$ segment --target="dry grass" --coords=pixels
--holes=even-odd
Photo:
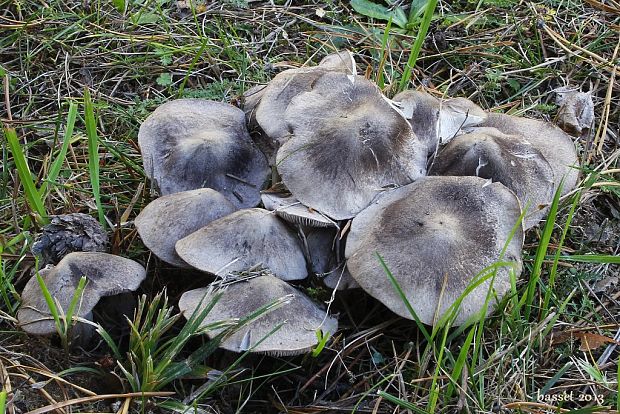
[[[185,8],[185,2],[129,1],[123,13],[107,2],[21,2],[0,0],[0,70],[4,85],[0,107],[1,124],[16,129],[36,181],[44,180],[60,147],[70,101],[82,105],[85,87],[93,96],[98,124],[102,205],[113,235],[112,251],[147,264],[151,276],[142,289],[150,296],[166,285],[173,304],[183,291],[205,283],[194,275],[179,274],[150,256],[139,240],[131,221],[152,196],[142,170],[136,138],[140,122],[159,104],[175,97],[194,96],[239,103],[241,92],[286,68],[316,62],[329,51],[346,47],[356,52],[361,70],[375,80],[381,67],[388,96],[395,92],[414,37],[412,33],[392,33],[385,49],[382,44],[384,24],[353,13],[347,2],[208,2]],[[332,309],[340,313],[341,331],[318,358],[249,357],[216,393],[195,402],[205,412],[283,412],[294,413],[351,412],[559,412],[555,408],[606,406],[596,412],[618,410],[618,350],[611,345],[580,352],[578,342],[553,343],[550,333],[576,329],[618,338],[620,303],[618,264],[561,262],[549,309],[539,309],[529,320],[514,314],[510,303],[470,334],[475,344],[458,379],[450,376],[470,331],[449,333],[444,341],[428,344],[412,323],[396,318],[378,303],[356,292],[338,295]],[[596,116],[592,131],[576,140],[583,163],[583,191],[562,252],[569,254],[618,255],[620,249],[619,90],[620,3],[610,0],[519,2],[504,0],[482,0],[478,2],[441,2],[413,74],[411,87],[423,85],[438,96],[466,96],[486,108],[552,120],[557,112],[552,91],[563,85],[592,91]],[[10,151],[3,141],[0,177],[0,294],[0,382],[9,395],[8,413],[17,413],[65,402],[49,412],[155,412],[160,398],[138,399],[117,395],[115,405],[93,399],[125,392],[103,346],[74,353],[68,367],[55,344],[20,334],[13,317],[19,294],[35,263],[28,249],[38,224],[24,197]],[[43,201],[48,214],[79,212],[97,215],[88,168],[88,143],[81,105],[72,144],[59,176]],[[524,253],[526,265],[520,289],[525,287],[542,231],[531,230]],[[176,402],[190,396],[207,378],[179,381],[169,388]],[[220,371],[236,359],[223,351],[204,363]],[[570,208],[563,204],[550,245],[552,255]],[[331,295],[314,280],[302,285],[313,295],[326,300]],[[537,401],[540,394],[572,395],[573,401]],[[536,303],[541,305],[550,267],[545,264]],[[430,402],[433,390],[440,394],[436,405]],[[603,396],[600,401],[586,401],[593,396]],[[81,397],[91,404],[74,402]]]

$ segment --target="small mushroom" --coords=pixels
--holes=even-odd
[[[494,128],[477,128],[476,132],[458,136],[447,144],[435,157],[430,175],[459,176],[476,176],[502,183],[515,193],[521,202],[521,206],[529,206],[525,218],[524,229],[528,229],[538,224],[547,212],[547,206],[552,202],[554,194],[554,179],[553,170],[542,154],[524,139],[518,136],[511,136],[503,134]]]
[[[220,193],[210,188],[199,189],[175,193],[157,198],[147,205],[136,218],[135,223],[137,229],[143,242],[156,256],[170,264],[181,267],[191,267],[178,256],[175,250],[175,245],[177,241],[200,229],[212,221],[225,216],[234,212],[238,209]]]
[[[481,108],[468,99],[458,97],[445,100],[440,100],[425,92],[413,90],[407,90],[396,95],[393,100],[400,104],[403,113],[411,125],[414,132],[427,147],[429,155],[434,153],[440,144],[445,144],[457,135],[464,128],[477,125],[486,119],[487,115]]]
[[[512,230],[518,222],[521,211],[517,197],[503,185],[476,177],[444,177],[435,176],[422,178],[411,184],[388,192],[354,218],[346,247],[347,266],[351,274],[364,290],[400,316],[412,319],[410,312],[388,278],[378,259],[377,254],[381,256],[421,321],[429,325],[434,324],[436,312],[440,318],[465,291],[475,277],[484,269],[500,260],[514,262],[515,276],[521,272],[521,253],[523,234],[521,227],[517,227],[513,237],[509,239]],[[454,323],[458,325],[465,323],[469,318],[480,313],[487,299],[491,281],[487,279],[468,294],[463,300]],[[510,289],[510,275],[508,267],[499,267],[493,281],[493,290],[499,298]],[[489,303],[489,312],[494,302],[493,298]]]
[[[319,212],[312,209],[304,205],[291,194],[262,192],[261,197],[264,208],[270,211],[274,211],[277,215],[288,222],[305,226],[318,227],[335,227],[335,222]]]
[[[199,230],[176,242],[176,251],[183,260],[197,269],[217,275],[223,275],[237,271],[244,271],[257,267],[269,269],[278,277],[284,280],[298,280],[307,277],[306,261],[296,235],[272,213],[263,209],[256,208],[241,210],[211,222]]]
[[[245,126],[245,116],[243,111],[229,104],[199,99],[180,99],[167,102],[156,109],[141,125],[138,138],[143,158],[145,172],[164,195],[200,188],[208,187],[220,192],[239,208],[254,207],[260,202],[260,189],[270,173],[265,157],[254,145]]]
[[[248,316],[263,307],[279,300],[284,303],[281,306],[264,314],[223,339],[219,347],[235,352],[243,352],[251,349],[252,352],[279,356],[303,354],[310,351],[318,342],[317,331],[321,330],[325,334],[333,335],[337,329],[337,320],[329,316],[304,294],[278,278],[267,275],[263,275],[234,283],[226,287],[221,297],[202,322],[202,327],[221,321],[237,320]],[[210,288],[202,288],[189,291],[183,294],[179,302],[179,307],[188,320],[194,312],[198,312],[211,303],[217,290]],[[218,335],[224,328],[207,331],[209,338]],[[279,329],[275,330],[280,325]]]
[[[594,118],[594,105],[591,91],[585,92],[569,88],[560,88],[556,90],[556,104],[560,106],[557,117],[557,122],[558,126],[568,133],[574,136],[583,136],[588,133],[593,124]]]
[[[407,184],[426,173],[426,150],[416,137],[406,119],[389,104],[374,84],[359,75],[352,79],[343,73],[331,72],[323,75],[312,84],[312,90],[298,95],[292,99],[284,115],[292,137],[277,151],[277,167],[284,183],[292,194],[304,204],[336,220],[351,218],[365,207],[386,187]]]
[[[575,146],[570,136],[559,128],[548,122],[497,113],[489,113],[488,118],[478,126],[495,128],[504,134],[521,136],[541,152],[552,168],[554,173],[555,185],[554,191],[556,191],[562,179],[564,179],[562,190],[562,195],[566,194],[576,187],[579,175],[579,163]]]
[[[64,257],[56,266],[39,272],[52,297],[66,314],[82,276],[86,276],[87,282],[74,316],[86,318],[102,297],[115,295],[124,292],[135,291],[146,276],[146,270],[135,261],[122,257],[100,252],[73,252]],[[23,330],[30,334],[46,336],[56,333],[55,324],[36,277],[32,277],[27,283],[21,295],[22,302],[17,314],[19,323]]]

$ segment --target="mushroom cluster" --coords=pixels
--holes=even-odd
[[[177,99],[160,106],[142,123],[138,138],[146,174],[161,195],[144,208],[134,223],[144,243],[157,257],[173,266],[192,267],[216,277],[212,285],[183,293],[179,306],[187,317],[207,305],[222,283],[227,287],[205,322],[205,326],[217,320],[241,318],[280,298],[286,298],[277,310],[257,318],[220,344],[228,350],[284,354],[305,353],[317,343],[317,331],[332,335],[337,329],[337,320],[288,282],[316,275],[334,289],[360,288],[401,316],[412,319],[411,307],[422,322],[431,325],[448,312],[452,312],[451,324],[458,325],[483,316],[510,287],[510,280],[521,273],[521,253],[524,231],[539,224],[561,182],[565,193],[578,183],[577,156],[571,137],[549,123],[485,111],[466,98],[440,99],[421,91],[405,91],[388,100],[374,83],[357,74],[353,54],[345,50],[328,56],[317,66],[283,71],[267,84],[249,89],[242,109],[225,103],[196,99]],[[387,274],[387,267],[411,306],[405,304]],[[235,275],[256,270],[260,277],[235,279]],[[479,277],[490,269],[495,269],[491,277]],[[207,331],[213,337],[221,331]]]

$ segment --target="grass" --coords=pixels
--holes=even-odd
[[[112,394],[129,413],[147,409],[138,397],[117,397],[127,391],[157,389],[146,401],[184,409],[253,412],[325,410],[368,412],[542,412],[536,393],[550,396],[566,390],[582,396],[603,395],[602,403],[579,401],[548,402],[546,412],[603,406],[620,410],[618,352],[604,353],[605,347],[582,352],[576,342],[554,343],[551,338],[559,332],[577,328],[613,337],[617,329],[618,301],[617,284],[598,291],[595,286],[618,275],[617,217],[620,183],[616,140],[619,111],[616,74],[619,17],[601,7],[616,7],[611,3],[545,0],[536,4],[498,0],[471,2],[439,2],[426,20],[418,16],[409,27],[355,13],[348,2],[308,2],[301,4],[252,2],[245,9],[229,2],[199,3],[185,10],[180,3],[127,1],[19,3],[2,0],[0,51],[0,116],[5,139],[1,142],[0,205],[0,376],[10,387],[0,397],[24,411],[82,398],[83,403],[69,405],[73,412],[108,412],[96,397]],[[323,345],[317,356],[279,358],[247,355],[235,356],[216,350],[194,365],[209,369],[177,377],[171,369],[208,344],[194,334],[178,336],[186,327],[172,309],[182,291],[205,282],[195,275],[182,275],[153,260],[139,242],[131,222],[151,197],[137,148],[138,125],[158,105],[172,98],[194,96],[234,102],[252,85],[266,81],[281,69],[318,60],[337,46],[355,50],[361,71],[379,82],[389,95],[406,85],[425,87],[436,96],[467,96],[485,108],[552,120],[557,111],[551,90],[567,84],[593,90],[596,118],[592,134],[576,141],[585,164],[580,191],[559,199],[546,226],[528,232],[524,253],[524,271],[496,313],[481,322],[459,329],[434,329],[396,318],[387,309],[367,297],[338,294],[331,308],[340,314],[341,331]],[[134,343],[109,332],[110,342],[85,354],[72,352],[69,367],[53,343],[23,336],[14,321],[19,295],[35,263],[28,246],[48,215],[84,211],[109,226],[113,251],[148,264],[150,281],[143,286],[142,318],[132,318]],[[330,296],[313,279],[301,284],[322,299]],[[56,375],[72,367],[90,368],[100,374],[70,372],[60,381]],[[101,385],[117,375],[123,381],[114,388]],[[407,17],[409,2],[399,2]],[[167,298],[157,295],[167,285]]]

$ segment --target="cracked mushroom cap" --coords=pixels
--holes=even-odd
[[[291,194],[263,192],[261,198],[264,208],[270,211],[274,211],[278,216],[290,223],[313,227],[335,227],[335,222],[319,212],[312,209],[304,205]]]
[[[191,267],[177,255],[175,248],[176,242],[203,227],[212,221],[232,213],[238,209],[220,193],[210,188],[199,189],[175,193],[157,198],[147,205],[135,219],[135,225],[144,244],[159,258],[170,264],[181,267]]]
[[[384,187],[407,184],[426,173],[426,149],[415,135],[406,119],[388,103],[374,84],[360,76],[351,78],[344,74],[332,72],[325,74],[313,83],[311,91],[297,95],[291,102],[286,111],[285,117],[292,136],[277,152],[277,167],[284,183],[291,193],[304,204],[336,220],[351,218],[368,205]]]
[[[526,230],[538,224],[546,214],[548,209],[546,206],[552,202],[554,194],[554,179],[553,170],[542,154],[524,139],[518,136],[511,136],[503,134],[494,128],[477,128],[476,132],[458,136],[447,144],[435,157],[430,175],[455,176],[476,176],[502,183],[516,194],[520,201],[522,206],[529,206],[525,218],[524,229]]]
[[[434,324],[436,310],[440,317],[463,293],[477,274],[500,259],[502,249],[507,245],[503,260],[514,262],[517,277],[521,269],[522,230],[520,225],[508,244],[509,236],[521,213],[518,197],[503,185],[476,177],[433,177],[424,177],[409,185],[390,191],[354,218],[346,247],[347,267],[353,277],[365,291],[402,317],[413,319],[405,305],[390,282],[376,255],[380,254],[421,321],[429,325]],[[454,324],[460,325],[483,308],[490,282],[486,280],[464,298]],[[509,268],[501,267],[498,271],[493,286],[499,298],[511,288]]]
[[[307,277],[306,262],[296,234],[271,212],[263,209],[256,208],[241,210],[211,222],[199,230],[176,242],[176,251],[183,260],[197,269],[217,275],[222,275],[237,271],[244,271],[258,266],[269,269],[278,277],[284,280],[298,280]]]
[[[208,187],[220,192],[239,208],[255,207],[260,201],[260,190],[269,173],[268,165],[264,156],[254,145],[245,126],[245,116],[243,111],[229,104],[200,99],[180,99],[168,102],[158,107],[141,125],[138,137],[143,159],[145,172],[150,179],[154,181],[162,195],[201,188]]]
[[[554,193],[557,189],[563,177],[564,179],[562,195],[566,194],[576,187],[579,176],[579,162],[575,146],[570,136],[559,128],[548,122],[497,113],[489,113],[488,118],[478,126],[495,128],[504,134],[521,136],[541,152],[554,171],[555,184]]]
[[[49,269],[43,269],[39,273],[51,295],[66,313],[82,276],[87,277],[87,283],[80,302],[74,314],[79,317],[86,317],[102,297],[136,290],[146,276],[146,270],[138,263],[129,259],[101,252],[73,252],[64,257],[56,266]],[[30,334],[39,335],[51,335],[56,333],[56,327],[36,277],[32,277],[27,283],[21,295],[22,302],[17,315],[19,323],[23,330]]]
[[[444,144],[460,133],[461,129],[480,124],[488,116],[479,106],[467,99],[458,97],[445,100],[440,100],[425,92],[413,90],[407,90],[396,95],[393,100],[399,103],[405,116],[411,125],[414,132],[422,142],[426,144],[429,154],[434,153],[440,144]]]
[[[234,283],[226,287],[220,299],[202,322],[202,327],[220,321],[240,319],[248,316],[262,307],[284,297],[284,304],[249,323],[222,341],[219,347],[235,352],[243,352],[255,346],[252,352],[274,355],[294,355],[309,352],[318,342],[316,333],[319,328],[325,334],[333,335],[337,329],[337,320],[329,316],[304,294],[276,277],[265,275]],[[208,287],[184,292],[179,302],[179,307],[187,319],[196,311],[209,305],[217,291]],[[213,337],[220,333],[222,329],[207,332],[208,336]],[[269,336],[266,336],[281,323],[282,327]],[[257,342],[266,337],[267,338],[258,345]]]

